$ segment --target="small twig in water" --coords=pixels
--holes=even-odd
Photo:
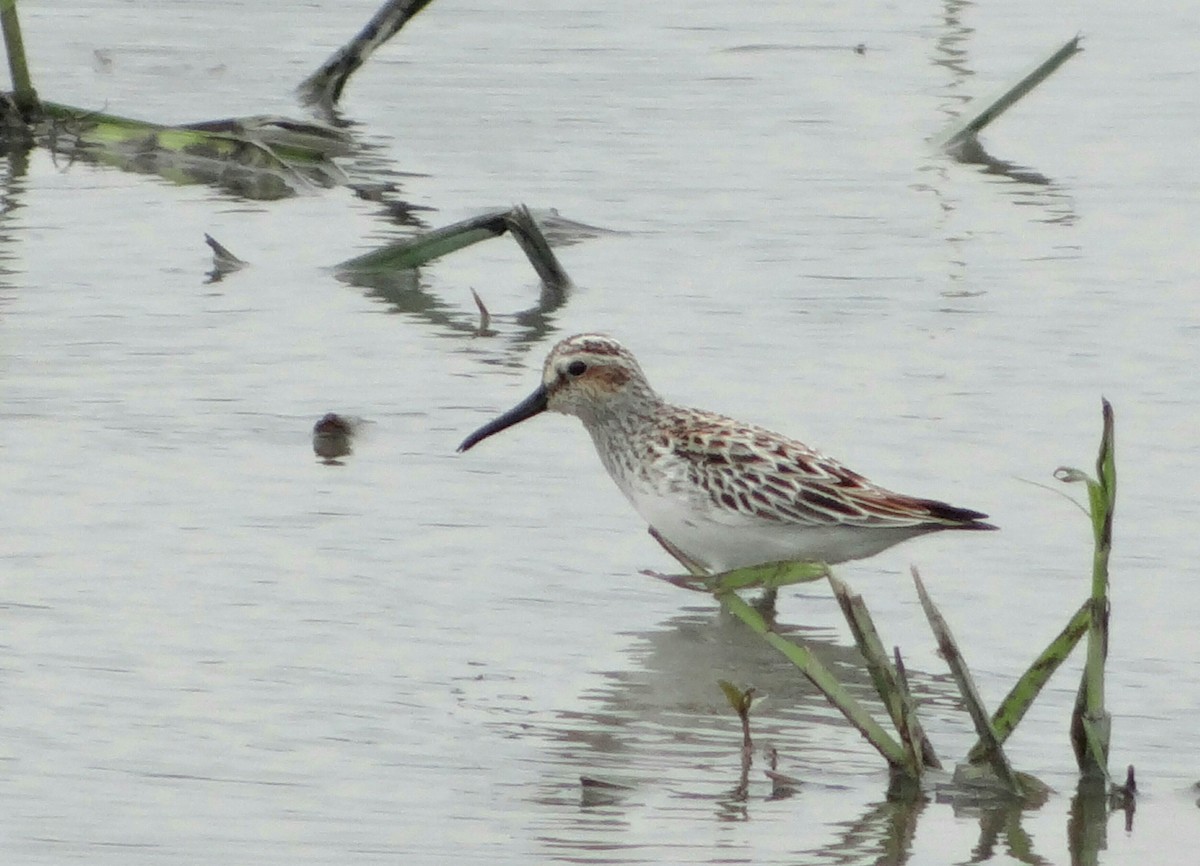
[[[497,332],[490,328],[490,314],[482,299],[473,287],[470,290],[480,314],[480,320],[479,325],[475,332],[475,336],[494,336]]]
[[[205,233],[204,237],[205,243],[213,250],[214,264],[213,270],[207,274],[209,282],[216,282],[220,280],[226,275],[247,266],[247,262],[239,258],[217,241],[210,234]]]

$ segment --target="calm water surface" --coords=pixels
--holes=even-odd
[[[1200,267],[1191,230],[1199,221],[1196,6],[1100,4],[604,4],[438,0],[351,81],[342,107],[365,151],[343,165],[353,179],[395,183],[382,204],[337,187],[269,203],[33,153],[0,164],[0,859],[7,863],[710,862],[1069,862],[1074,765],[1065,734],[1080,663],[1062,671],[1011,741],[1012,760],[1058,790],[1041,810],[1005,817],[935,802],[914,813],[886,804],[882,762],[774,655],[704,600],[639,574],[671,567],[605,476],[576,421],[543,417],[458,457],[461,436],[529,392],[548,346],[575,330],[608,330],[633,348],[664,395],[796,434],[889,486],[989,511],[1003,533],[922,539],[841,571],[868,600],[887,642],[903,645],[939,751],[960,758],[972,742],[905,573],[917,561],[993,705],[1087,593],[1090,529],[1050,473],[1094,461],[1102,393],[1116,405],[1120,473],[1109,699],[1115,717],[1113,768],[1135,763],[1143,793],[1132,834],[1111,818],[1099,863],[1195,863],[1200,831],[1193,784],[1200,776],[1197,535]],[[171,123],[270,112],[302,116],[291,89],[372,13],[375,0],[334,4],[69,2],[20,4],[36,82],[43,98]],[[535,317],[538,283],[515,243],[499,239],[426,267],[415,284],[373,288],[340,283],[327,267],[410,231],[519,201],[608,231],[558,249],[577,286],[559,308]],[[1086,49],[984,136],[992,168],[949,162],[926,143],[972,96],[990,94],[1079,30]],[[823,586],[786,593],[778,616],[865,694],[840,616]],[[754,732],[805,785],[790,798],[774,798],[760,758],[739,790],[739,730],[715,682],[723,677],[766,693]],[[353,455],[334,466],[313,459],[308,431],[329,410],[367,419]],[[211,284],[207,231],[253,266]],[[495,337],[473,338],[473,286],[493,309]],[[607,797],[580,789],[581,774],[628,786]]]

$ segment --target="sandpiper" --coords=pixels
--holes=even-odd
[[[710,412],[670,405],[652,389],[634,356],[614,338],[597,334],[580,334],[563,339],[548,353],[539,387],[521,403],[468,436],[457,450],[465,452],[486,438],[546,410],[578,416],[592,437],[605,468],[638,512],[660,536],[695,563],[713,572],[784,560],[836,563],[871,556],[906,539],[941,530],[994,530],[980,512],[889,491],[796,440]]]

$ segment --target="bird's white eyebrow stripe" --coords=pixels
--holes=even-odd
[[[621,354],[621,349],[610,340],[602,340],[583,337],[581,339],[580,351],[597,356],[617,356]]]

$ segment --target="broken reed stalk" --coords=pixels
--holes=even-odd
[[[507,210],[494,210],[402,240],[387,245],[336,265],[335,270],[341,274],[379,274],[417,268],[435,259],[508,232],[514,236],[545,286],[570,287],[570,279],[552,251],[549,243],[527,206],[519,204]]]
[[[937,137],[936,143],[939,148],[952,151],[965,142],[972,140],[988,125],[1047,78],[1072,56],[1082,50],[1080,46],[1081,36],[1076,35],[1000,95],[985,102],[983,108],[975,111],[965,119],[954,123]]]
[[[1084,481],[1087,486],[1094,541],[1091,597],[1088,603],[1090,614],[1086,663],[1072,716],[1071,741],[1081,774],[1086,777],[1108,778],[1107,766],[1111,736],[1111,716],[1105,708],[1105,666],[1109,636],[1108,566],[1111,549],[1116,490],[1114,419],[1112,405],[1102,398],[1103,430],[1094,479],[1079,470],[1061,467],[1054,474],[1065,483]]]
[[[207,282],[212,283],[218,282],[228,275],[246,267],[248,263],[239,258],[209,234],[205,232],[204,237],[205,242],[213,252],[213,269],[207,273]]]
[[[392,243],[336,265],[335,270],[340,273],[379,273],[417,268],[432,260],[488,239],[502,235],[508,230],[507,218],[509,211],[489,211],[462,221],[428,231],[416,236]]]
[[[894,667],[882,643],[861,595],[852,593],[843,581],[830,575],[829,582],[865,661],[874,685],[890,716],[912,765],[918,768],[927,766],[940,769],[942,765],[931,743],[925,734],[916,714],[916,705],[908,689],[907,680],[901,673],[902,667]],[[899,662],[898,648],[896,655]]]
[[[1014,795],[1021,796],[1024,791],[1005,754],[964,660],[948,625],[934,604],[921,579],[917,568],[913,565],[911,572],[924,612],[937,639],[939,648],[958,686],[962,697],[984,747],[989,764],[998,779]]]
[[[32,84],[27,63],[15,0],[0,0],[0,17],[13,87],[14,102],[25,120],[31,119],[39,107],[37,94]]]
[[[308,103],[330,107],[336,105],[349,78],[369,57],[375,50],[399,31],[408,21],[433,0],[388,0],[354,38],[323,63],[320,68],[302,83],[298,89],[301,98]]]
[[[206,232],[203,239],[213,252],[214,262],[214,268],[222,272],[231,272],[245,267],[247,263],[239,258]]]
[[[548,241],[526,205],[518,204],[509,211],[506,218],[506,223],[510,233],[525,253],[544,285],[559,288],[566,288],[570,286],[571,280],[553,252]]]

